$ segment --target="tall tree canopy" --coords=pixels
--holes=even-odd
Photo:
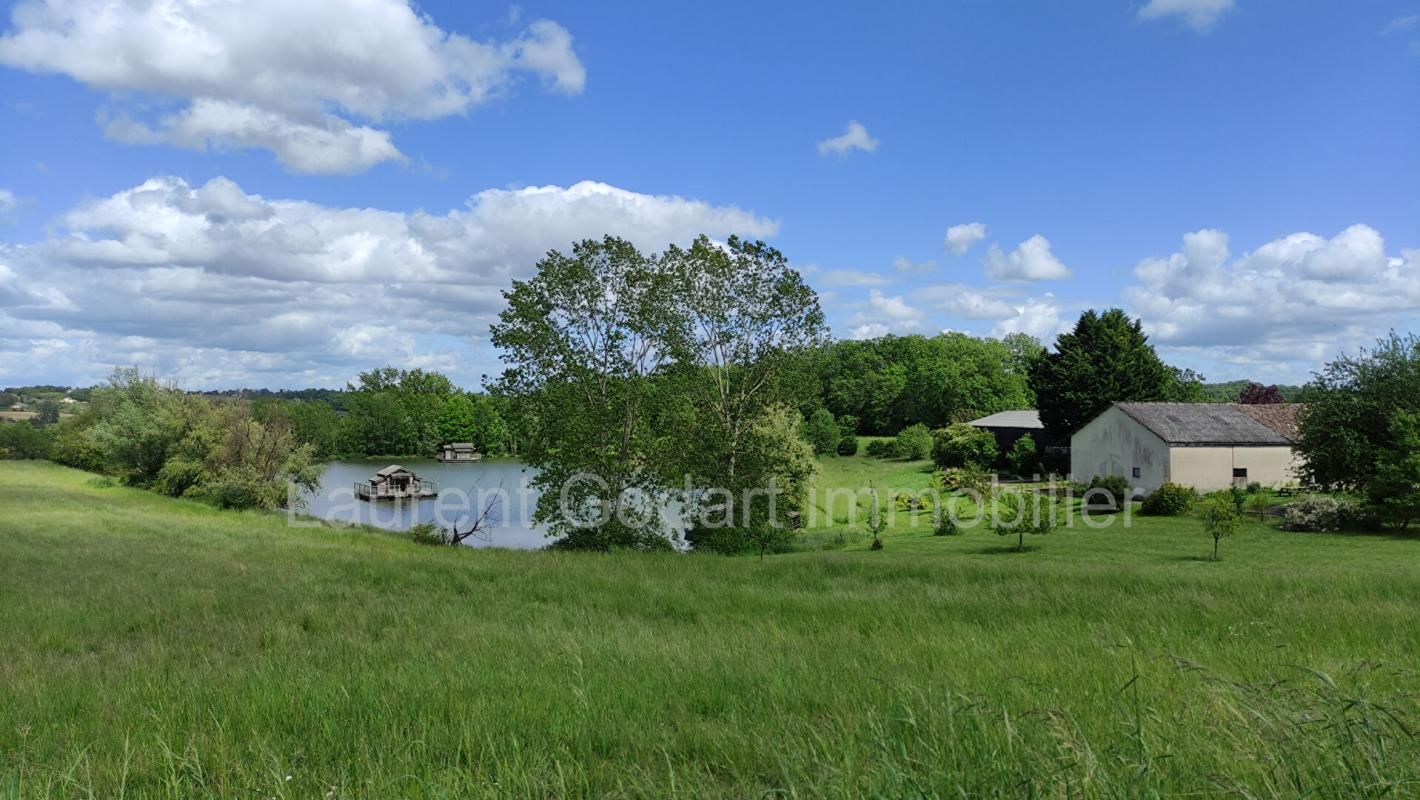
[[[536,431],[525,457],[541,471],[533,482],[543,490],[536,516],[567,546],[598,548],[661,546],[664,520],[639,512],[655,506],[689,481],[692,502],[713,492],[731,501],[718,523],[763,528],[771,521],[754,516],[763,506],[748,506],[749,517],[739,514],[743,492],[791,476],[789,492],[803,485],[802,468],[779,462],[802,461],[793,449],[764,442],[782,440],[785,429],[797,437],[798,420],[789,420],[782,401],[793,392],[783,379],[800,353],[818,344],[826,333],[816,297],[777,249],[733,237],[722,246],[702,236],[690,247],[648,257],[624,240],[609,238],[576,244],[570,256],[551,251],[539,264],[536,277],[515,283],[492,334],[508,366],[500,385]]]
[[[1174,373],[1161,361],[1142,330],[1140,323],[1118,308],[1101,313],[1091,310],[1082,314],[1072,331],[1059,335],[1054,351],[1038,358],[1031,370],[1029,382],[1035,394],[1042,421],[1047,429],[1056,436],[1067,436],[1102,412],[1113,402],[1167,400],[1175,382]]]
[[[1420,412],[1420,337],[1392,333],[1373,348],[1364,349],[1354,356],[1343,356],[1325,366],[1309,386],[1307,413],[1302,416],[1298,449],[1303,462],[1303,471],[1308,482],[1339,488],[1365,488],[1376,475],[1378,458],[1400,448],[1400,429],[1396,424],[1397,414]]]
[[[598,549],[657,546],[661,521],[627,506],[637,498],[658,501],[668,488],[664,473],[646,458],[657,448],[648,418],[657,411],[659,384],[653,379],[670,361],[675,328],[673,281],[663,262],[643,256],[630,242],[610,236],[576,243],[570,255],[550,251],[537,265],[537,274],[504,292],[507,304],[492,327],[492,339],[508,365],[499,388],[532,411],[539,432],[524,458],[540,469],[532,484],[543,490],[533,519],[572,545]]]
[[[834,342],[817,358],[822,402],[836,417],[850,416],[858,419],[859,433],[889,435],[919,422],[935,429],[965,418],[1031,406],[1034,401],[1026,381],[1025,360],[1041,350],[1039,343],[1029,336],[1015,335],[1007,341],[974,338],[957,332],[933,336],[886,336],[871,340]]]
[[[690,389],[699,423],[696,427],[697,446],[686,451],[696,456],[684,466],[696,485],[727,490],[736,498],[747,488],[765,485],[764,470],[745,470],[743,462],[751,429],[791,390],[780,383],[789,359],[825,341],[827,331],[817,297],[779,251],[761,242],[743,241],[732,235],[723,247],[701,235],[687,251],[673,246],[661,257],[674,280],[675,309],[672,350],[681,368],[690,372],[683,384]],[[753,463],[764,466],[764,458]]]

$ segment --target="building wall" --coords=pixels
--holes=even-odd
[[[1169,448],[1160,438],[1116,407],[1111,407],[1074,434],[1071,439],[1071,471],[1073,480],[1085,482],[1096,476],[1117,475],[1125,477],[1139,494],[1148,494],[1170,479]],[[1136,468],[1140,471],[1137,478],[1133,473]]]
[[[1258,482],[1265,486],[1276,487],[1295,479],[1296,456],[1292,448],[1284,446],[1258,447],[1228,447],[1176,447],[1171,450],[1171,472],[1174,482],[1193,487],[1201,491],[1210,491],[1227,488],[1233,484],[1233,470],[1240,467],[1247,470],[1246,483]]]

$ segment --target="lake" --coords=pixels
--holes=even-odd
[[[490,499],[499,498],[495,524],[486,538],[471,537],[464,543],[477,547],[532,549],[545,546],[549,541],[541,527],[531,524],[539,493],[527,486],[537,472],[514,459],[484,459],[475,463],[446,464],[430,459],[341,460],[327,463],[319,491],[306,496],[306,514],[332,521],[371,525],[390,530],[406,530],[416,523],[429,522],[448,528],[456,523],[467,524]],[[353,484],[367,481],[380,469],[396,463],[439,485],[439,497],[416,500],[370,502],[355,499]]]

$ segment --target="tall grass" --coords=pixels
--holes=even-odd
[[[1137,519],[1131,530],[1061,531],[1026,555],[1005,552],[985,533],[933,538],[927,529],[890,532],[887,550],[871,554],[863,541],[840,550],[754,560],[649,553],[604,555],[424,548],[370,530],[287,527],[282,517],[224,512],[93,481],[90,476],[48,464],[0,464],[0,797],[862,797],[1414,796],[1420,792],[1417,541],[1391,538],[1285,534],[1254,523],[1215,565],[1195,519]]]

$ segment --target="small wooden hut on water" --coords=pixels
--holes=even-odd
[[[434,497],[438,495],[438,485],[434,482],[421,479],[411,471],[398,465],[392,465],[378,471],[369,481],[354,483],[354,491],[357,498],[368,501]]]
[[[450,443],[442,446],[436,454],[436,460],[446,463],[471,462],[481,460],[482,456],[472,443]]]

